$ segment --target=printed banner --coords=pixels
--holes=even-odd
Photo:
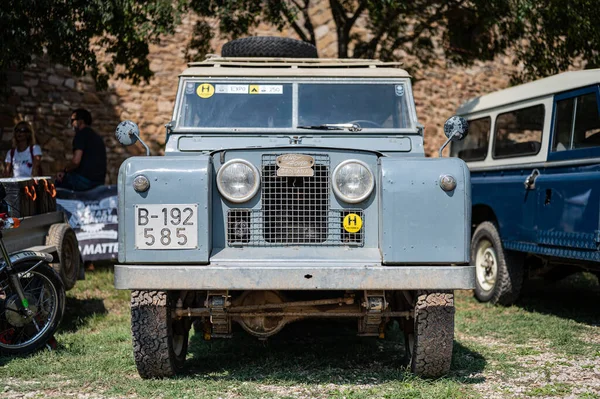
[[[118,222],[117,207],[118,201],[116,184],[109,186],[101,186],[85,192],[76,192],[68,190],[57,189],[57,209],[66,212],[69,223],[76,233],[79,243],[79,248],[84,261],[105,260],[116,260],[118,255]]]

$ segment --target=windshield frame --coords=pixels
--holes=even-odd
[[[370,134],[418,134],[416,111],[413,96],[410,78],[307,78],[287,77],[283,78],[271,77],[242,77],[195,77],[181,76],[180,79],[172,118],[173,124],[172,133],[221,133],[230,132],[243,133],[286,134],[316,135],[321,133],[326,134],[347,134],[348,130],[310,130],[297,128],[298,124],[298,84],[405,84],[406,103],[408,110],[410,126],[405,128],[384,128],[362,127],[361,131],[352,133],[354,135],[366,132]],[[237,127],[182,127],[178,118],[181,114],[185,85],[190,82],[197,83],[255,84],[292,84],[292,128],[266,127],[255,128]]]

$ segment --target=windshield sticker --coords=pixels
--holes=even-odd
[[[404,89],[403,85],[397,85],[396,84],[395,89],[396,96],[402,97],[404,94]]]
[[[283,85],[250,85],[250,94],[283,94]]]
[[[249,90],[249,89],[248,85],[228,85],[218,84],[214,86],[216,86],[216,90],[215,90],[217,94],[248,94]]]
[[[202,83],[197,87],[196,92],[199,97],[204,99],[209,98],[214,94],[215,90],[214,86],[208,83]]]
[[[190,83],[192,82],[186,84],[185,92],[188,96],[189,95],[194,93],[194,83]]]

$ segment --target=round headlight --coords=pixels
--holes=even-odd
[[[217,187],[222,196],[228,200],[235,203],[241,203],[250,200],[257,192],[260,186],[260,177],[257,168],[248,161],[240,159],[233,159],[222,165],[217,174]]]
[[[338,197],[345,202],[350,203],[358,203],[364,201],[371,193],[375,184],[373,175],[366,163],[358,160],[348,160],[339,164],[334,170],[332,178],[333,190]]]

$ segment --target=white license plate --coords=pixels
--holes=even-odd
[[[135,248],[144,250],[149,249],[159,250],[164,249],[193,249],[197,248],[198,242],[198,204],[153,204],[151,205],[135,205]]]

